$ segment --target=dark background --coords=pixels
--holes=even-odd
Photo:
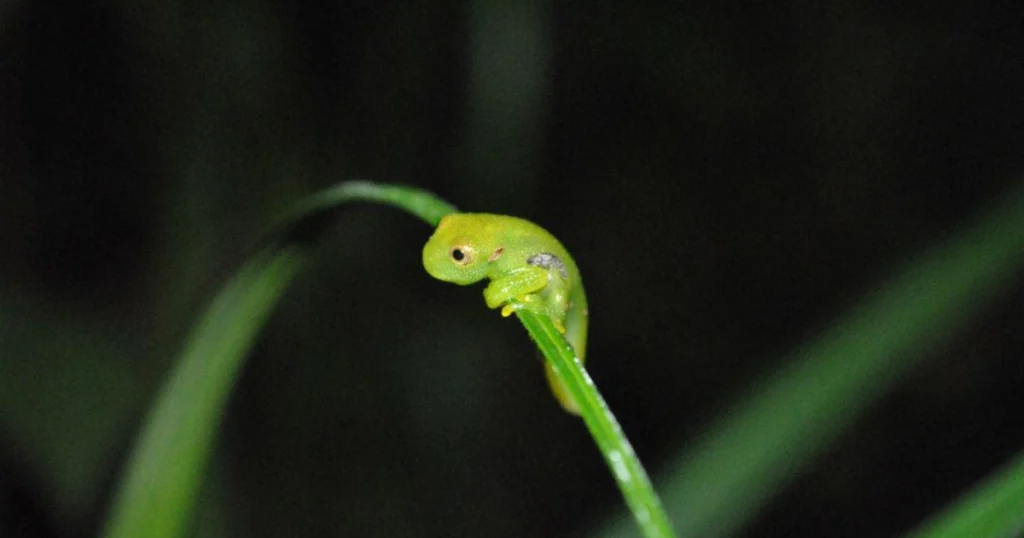
[[[134,435],[192,320],[238,263],[264,223],[299,198],[340,180],[359,177],[426,187],[465,210],[508,213],[536,220],[562,239],[581,265],[591,303],[590,371],[654,476],[756,380],[779,367],[786,352],[815,335],[898,267],[993,203],[1024,172],[1024,11],[1018,3],[493,2],[188,2],[184,1],[0,2],[0,535],[20,537],[94,536]],[[345,212],[275,313],[233,396],[196,523],[196,536],[580,536],[594,532],[622,501],[584,427],[553,403],[531,345],[518,324],[485,310],[479,291],[433,282],[418,261],[429,228],[393,210],[361,205]],[[890,536],[911,527],[1024,446],[1023,281],[1015,291],[989,307],[785,488],[747,530],[749,536]]]

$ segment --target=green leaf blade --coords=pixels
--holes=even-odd
[[[1001,469],[973,489],[946,510],[907,535],[908,538],[945,538],[1002,537],[1009,538],[1018,537],[1024,534],[1024,452],[1021,452]]]
[[[668,509],[681,523],[679,534],[701,538],[733,535],[763,507],[795,473],[837,438],[855,418],[961,328],[989,302],[1018,278],[1024,261],[1024,186],[1010,192],[973,224],[925,252],[842,319],[829,332],[795,352],[786,366],[759,386],[690,451],[678,460],[663,490]],[[632,535],[623,516],[609,529],[608,536]]]
[[[158,402],[145,425],[104,534],[108,538],[168,538],[181,536],[193,510],[192,504],[201,483],[202,472],[209,457],[222,410],[238,372],[277,300],[303,265],[303,256],[295,249],[284,249],[277,252],[264,252],[249,261],[226,286],[209,308],[192,333],[171,377],[158,398]]]
[[[316,236],[327,227],[325,218],[345,204],[361,201],[379,203],[400,209],[432,225],[456,208],[432,194],[415,188],[360,181],[339,183],[300,202],[264,236],[263,247],[244,264],[221,290],[193,328],[142,428],[113,503],[102,536],[109,538],[177,538],[185,535],[213,447],[224,407],[246,358],[272,311],[292,280],[305,265],[308,235]]]

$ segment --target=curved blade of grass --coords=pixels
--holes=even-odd
[[[949,338],[1018,275],[1024,258],[1024,186],[1011,192],[977,223],[922,255],[873,296],[869,297],[821,339],[798,351],[783,371],[769,379],[677,464],[663,492],[670,512],[681,522],[680,535],[705,538],[730,535],[743,525],[798,469],[837,438],[841,430],[937,346]],[[607,535],[626,536],[631,534],[623,514]]]
[[[391,185],[359,180],[340,183],[313,195],[299,202],[271,227],[269,233],[276,239],[299,239],[309,231],[318,232],[325,228],[322,224],[323,220],[344,204],[353,201],[369,201],[391,206],[416,216],[434,228],[443,216],[458,211],[455,207],[427,191],[407,186]]]
[[[944,512],[914,531],[908,534],[908,538],[948,538],[999,537],[1012,538],[1024,535],[1024,452],[1021,452],[1002,469],[976,487]]]
[[[671,524],[645,471],[618,423],[583,366],[576,357],[571,347],[557,330],[549,318],[537,315],[525,310],[519,310],[517,315],[524,326],[555,371],[565,382],[570,394],[580,407],[581,415],[612,472],[614,478],[645,537],[652,538],[675,537]]]
[[[109,538],[175,538],[183,535],[190,520],[224,406],[244,361],[260,330],[289,283],[303,266],[305,254],[302,242],[326,227],[323,217],[345,203],[356,201],[370,201],[398,207],[434,226],[444,214],[454,211],[454,207],[426,192],[416,189],[360,181],[339,184],[305,200],[274,228],[271,242],[246,262],[218,294],[191,333],[148,417],[127,467],[103,535]]]
[[[257,334],[288,283],[302,266],[302,254],[295,249],[284,249],[278,252],[263,252],[244,265],[216,298],[193,332],[170,377],[145,425],[104,535],[111,538],[173,537],[181,535],[192,511],[192,501],[197,497],[203,471],[212,449],[214,434],[225,402],[245,356],[254,342]]]
[[[171,538],[180,536],[189,520],[223,407],[237,374],[258,332],[293,276],[301,269],[303,257],[301,244],[324,229],[324,218],[344,203],[361,200],[382,203],[400,208],[435,226],[442,217],[456,209],[423,190],[358,181],[340,184],[302,201],[269,231],[270,245],[250,260],[223,289],[193,332],[148,421],[130,464],[104,535],[109,538]],[[647,537],[673,537],[672,529],[647,476],[616,421],[583,368],[550,320],[520,311],[520,319],[581,406],[582,415]]]

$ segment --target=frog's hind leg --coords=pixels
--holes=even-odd
[[[552,392],[561,406],[568,412],[574,415],[580,415],[581,411],[577,402],[570,394],[564,383],[559,377],[549,362],[545,361],[544,366],[547,379]]]

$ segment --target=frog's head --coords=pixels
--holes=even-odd
[[[424,268],[432,276],[440,280],[461,285],[468,285],[486,278],[492,250],[487,234],[487,226],[481,224],[473,214],[451,214],[442,218],[437,228],[424,247],[422,255]]]

